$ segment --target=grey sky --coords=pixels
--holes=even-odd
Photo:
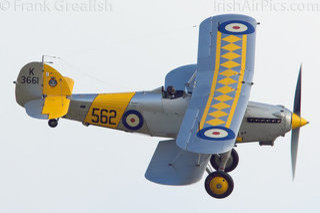
[[[254,6],[258,1],[246,1],[242,4],[234,4],[230,1],[169,1],[125,0],[98,1],[104,10],[71,4],[77,2],[89,5],[89,1],[36,1],[51,9],[22,9],[18,5],[29,1],[0,1],[0,15],[2,28],[0,41],[1,71],[0,89],[2,99],[0,108],[1,128],[0,153],[0,213],[23,213],[152,212],[199,212],[214,211],[237,212],[319,212],[320,168],[319,152],[320,142],[318,135],[319,119],[319,75],[320,62],[318,58],[320,46],[319,35],[320,2],[318,12],[316,6],[298,1],[297,5],[275,1],[266,1],[268,5]],[[182,187],[170,187],[153,184],[144,179],[144,174],[159,139],[140,135],[131,134],[95,127],[85,127],[76,122],[62,120],[57,129],[50,129],[45,121],[31,119],[15,101],[13,84],[22,66],[30,61],[41,60],[41,54],[55,55],[63,58],[62,74],[75,79],[75,93],[131,91],[148,90],[163,85],[166,73],[178,66],[197,62],[198,27],[193,27],[209,16],[229,12],[242,13],[252,16],[262,23],[257,29],[255,83],[249,100],[284,105],[291,110],[300,61],[303,62],[302,116],[311,122],[301,130],[297,169],[295,183],[291,182],[290,147],[290,134],[277,140],[274,147],[261,147],[257,144],[239,145],[237,149],[241,159],[238,168],[231,174],[235,183],[233,194],[225,200],[214,200],[206,194],[202,181],[194,185]],[[252,5],[244,6],[246,2]]]

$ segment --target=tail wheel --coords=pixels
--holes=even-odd
[[[227,163],[224,171],[226,172],[230,172],[234,170],[237,166],[239,162],[239,156],[235,149],[232,149],[232,150],[231,154]],[[220,157],[217,155],[212,155],[210,162],[213,168],[217,171],[219,171],[219,168],[221,161]]]
[[[58,123],[58,120],[56,119],[51,119],[48,121],[48,125],[52,128],[53,128],[57,127]]]
[[[214,172],[208,175],[205,181],[205,188],[208,194],[213,197],[216,198],[220,199],[228,197],[232,192],[234,187],[234,184],[231,176],[228,174],[224,172],[218,171],[219,172]]]

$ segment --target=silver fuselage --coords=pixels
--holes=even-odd
[[[164,98],[161,90],[154,90],[156,91],[144,92],[136,92],[127,107],[126,111],[131,110],[139,111],[143,117],[144,123],[141,129],[134,131],[129,130],[120,122],[118,126],[114,129],[122,130],[128,132],[135,132],[153,136],[172,138],[176,138],[192,95],[190,94],[174,99]],[[237,139],[237,143],[254,142],[260,142],[261,145],[273,145],[274,140],[280,136],[284,136],[287,132],[291,130],[291,118],[292,114],[289,110],[282,106],[278,106],[254,102],[249,102],[241,126]],[[71,96],[71,102],[69,111],[65,118],[82,122],[86,125],[90,125],[84,122],[92,103],[97,96],[97,94],[76,94]]]

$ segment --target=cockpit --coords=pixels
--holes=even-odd
[[[163,94],[163,98],[170,99],[174,99],[185,96],[186,94],[186,92],[182,90],[176,90],[173,85],[172,87],[171,85],[167,87],[165,91],[164,89],[162,93]]]
[[[179,67],[171,71],[166,75],[165,84],[164,88],[162,88],[162,94],[163,98],[168,99],[174,99],[186,96],[189,94],[192,94],[193,86],[194,84],[195,74],[197,66],[195,64]]]

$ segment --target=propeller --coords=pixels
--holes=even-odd
[[[294,181],[295,175],[297,158],[298,146],[300,129],[299,128],[309,123],[305,119],[301,118],[301,80],[302,66],[301,64],[298,79],[295,92],[294,104],[292,116],[292,126],[291,147],[291,155],[292,171],[292,175]]]

